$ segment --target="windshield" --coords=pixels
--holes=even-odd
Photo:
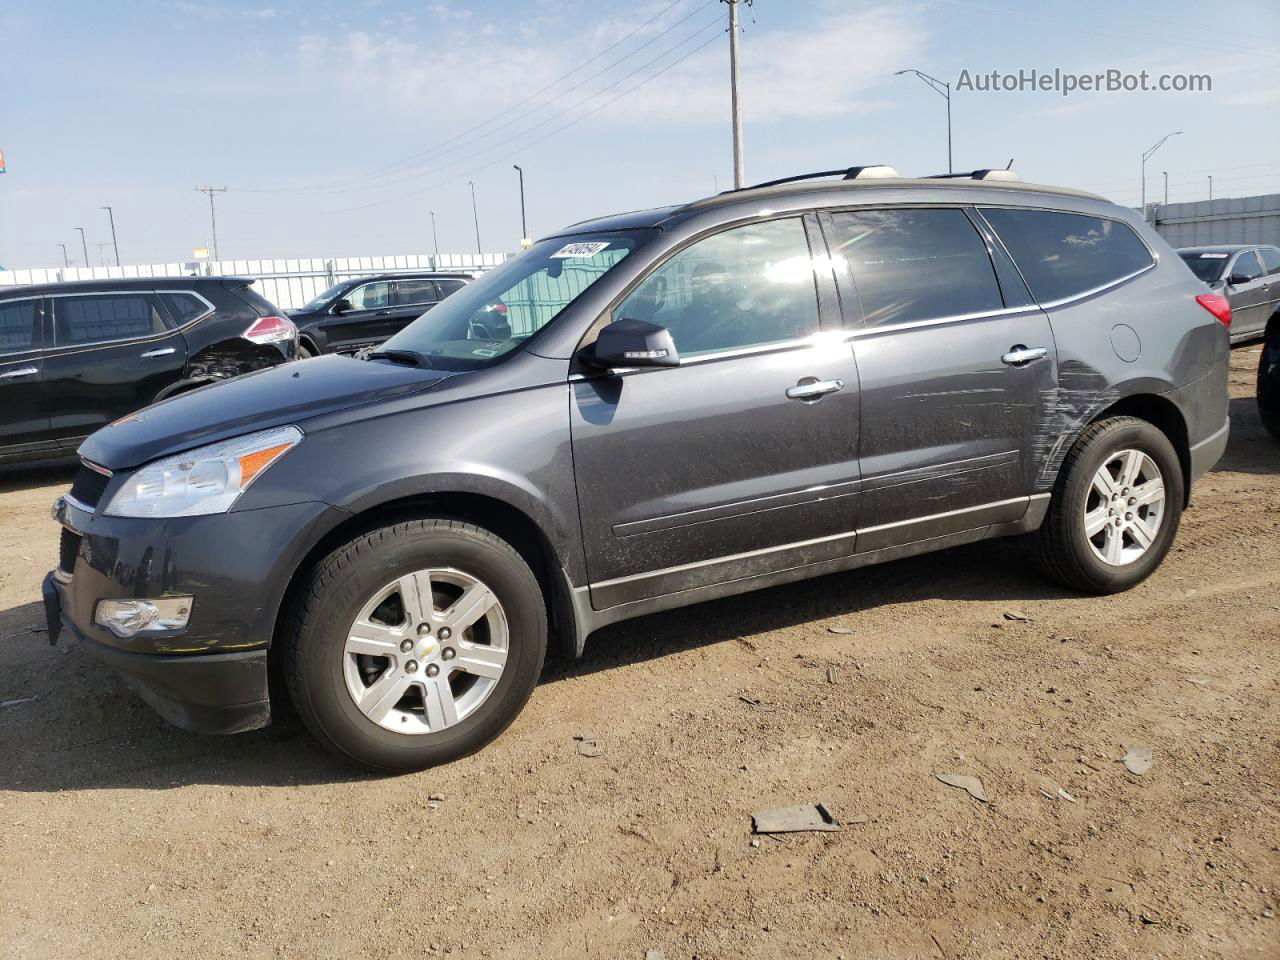
[[[1229,258],[1229,254],[1209,252],[1205,253],[1191,252],[1179,253],[1182,258],[1201,281],[1210,284],[1218,280]]]
[[[345,281],[329,288],[315,297],[304,305],[300,310],[309,311],[319,309],[329,301],[338,296],[344,289],[348,285],[349,281]]]
[[[435,369],[462,370],[483,366],[505,355],[553,320],[573,301],[646,239],[650,231],[629,231],[612,234],[595,234],[574,239],[562,237],[544,240],[459,289],[381,346],[378,352],[406,351],[425,356]]]

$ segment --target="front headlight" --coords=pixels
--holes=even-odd
[[[289,426],[248,435],[193,450],[146,465],[129,477],[102,511],[105,515],[128,517],[172,517],[214,514],[227,511],[255,478],[302,439],[302,432],[295,427]]]

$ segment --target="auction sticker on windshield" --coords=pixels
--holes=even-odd
[[[595,256],[610,245],[609,241],[601,242],[578,242],[568,244],[550,256],[554,259],[589,258]]]

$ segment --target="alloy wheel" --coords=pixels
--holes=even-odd
[[[1145,554],[1155,541],[1165,514],[1165,484],[1159,468],[1151,457],[1139,450],[1127,449],[1112,454],[1095,473],[1087,492],[1083,522],[1085,535],[1095,556],[1109,566],[1124,566],[1137,560]]]

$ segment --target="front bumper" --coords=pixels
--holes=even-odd
[[[51,642],[64,624],[89,653],[118,670],[160,714],[178,726],[201,732],[231,733],[256,728],[270,722],[266,659],[280,606],[294,571],[325,529],[347,514],[325,504],[312,502],[207,516],[163,519],[104,517],[60,497],[53,513],[64,529],[63,555],[58,568],[46,577],[44,592]],[[143,632],[121,639],[93,622],[99,600],[164,597],[170,595],[192,596],[191,618],[184,629],[163,633]]]

